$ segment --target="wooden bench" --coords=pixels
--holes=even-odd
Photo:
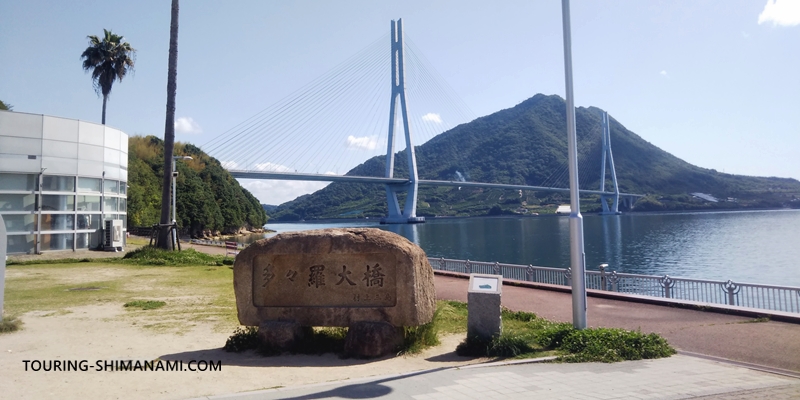
[[[239,254],[238,246],[238,242],[229,241],[225,241],[226,254],[225,255],[226,257],[231,254],[235,257],[235,256]]]

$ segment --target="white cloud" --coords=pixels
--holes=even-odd
[[[181,117],[175,120],[174,125],[175,130],[179,133],[189,134],[193,134],[202,133],[201,127],[190,117]]]
[[[443,123],[440,115],[435,113],[428,113],[422,116],[423,121],[435,122],[435,123],[439,124]]]
[[[239,169],[239,166],[237,162],[233,161],[220,161],[221,166],[225,169],[228,170],[235,170]]]
[[[330,182],[298,181],[276,180],[240,180],[241,185],[253,194],[263,204],[267,204],[278,205],[294,199],[302,195],[312,193],[325,187]]]
[[[660,75],[665,76],[667,76],[667,72],[666,70],[662,70],[661,72],[660,70]]]
[[[758,24],[772,22],[773,26],[794,26],[800,24],[800,1],[794,0],[768,0],[763,10],[758,17]]]
[[[281,172],[293,172],[293,170],[283,165],[268,162],[264,163],[251,164],[249,165],[240,164],[236,161],[219,161],[222,167],[228,170],[243,170],[258,171]]]
[[[351,135],[347,139],[346,144],[348,148],[362,149],[369,150],[374,150],[377,146],[377,136],[373,135],[374,136],[355,137]]]
[[[252,170],[259,171],[282,172],[293,172],[293,170],[286,166],[273,163],[268,162],[264,163],[258,163],[253,166]]]

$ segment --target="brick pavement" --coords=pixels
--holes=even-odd
[[[369,398],[431,400],[470,399],[585,399],[589,400],[616,399],[652,399],[725,398],[742,399],[760,396],[766,398],[791,399],[800,397],[800,379],[773,374],[688,356],[677,355],[666,359],[633,361],[610,364],[595,363],[573,364],[530,363],[483,367],[468,367],[434,370],[396,376],[378,377],[353,381],[347,381],[211,397],[206,399],[237,399],[241,400],[270,399],[336,399]]]

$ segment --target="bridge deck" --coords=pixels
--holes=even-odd
[[[341,182],[383,184],[405,184],[410,182],[405,178],[394,178],[355,176],[343,175],[298,173],[233,170],[228,171],[234,178],[249,179],[261,179],[284,180]],[[562,188],[507,184],[472,182],[429,180],[419,180],[418,185],[433,186],[476,187],[487,188],[493,188],[513,190],[547,191],[552,192],[569,192],[569,188]],[[615,193],[596,190],[581,189],[580,192],[584,194],[603,195],[611,195]],[[644,195],[620,193],[620,196],[642,197]]]

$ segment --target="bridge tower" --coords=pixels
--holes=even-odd
[[[382,219],[380,223],[425,223],[425,218],[416,216],[418,185],[418,176],[416,158],[409,123],[404,82],[404,50],[402,26],[402,18],[391,22],[391,94],[389,124],[385,177],[392,178],[394,171],[394,137],[398,105],[404,128],[405,139],[407,146],[407,161],[409,172],[409,182],[400,184],[385,184],[387,198],[388,216]],[[403,191],[407,192],[404,208],[401,212],[397,194]]]
[[[602,117],[602,147],[601,164],[600,187],[600,191],[606,192],[606,185],[605,178],[607,163],[610,170],[613,188],[611,194],[605,194],[601,195],[601,200],[602,208],[601,215],[614,215],[619,214],[619,204],[620,198],[610,141],[610,124],[607,112],[604,111]],[[613,204],[609,206],[609,200],[612,200]]]

